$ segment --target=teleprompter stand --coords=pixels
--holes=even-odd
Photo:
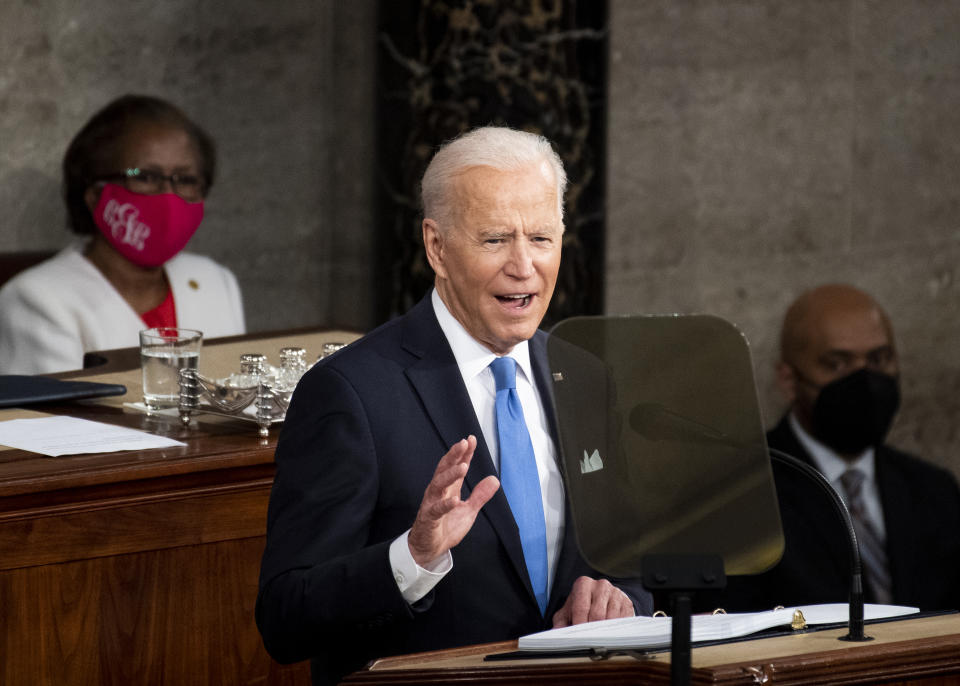
[[[689,684],[691,676],[691,600],[697,591],[716,591],[726,587],[726,575],[758,574],[771,568],[783,556],[783,532],[748,346],[742,333],[730,322],[708,315],[640,315],[623,317],[577,317],[562,321],[551,330],[547,348],[564,479],[579,547],[586,561],[597,571],[617,579],[640,580],[647,589],[668,596],[672,618],[671,683]]]
[[[671,686],[685,686],[690,683],[691,669],[691,620],[692,598],[697,590],[720,590],[726,586],[726,577],[722,558],[717,555],[649,554],[642,558],[643,571],[642,580],[644,587],[652,592],[669,591],[669,607],[672,620],[671,651]]]

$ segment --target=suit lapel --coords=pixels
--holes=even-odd
[[[886,449],[881,445],[875,451],[875,468],[886,533],[886,548],[894,598],[903,597],[913,597],[915,589],[911,588],[914,576],[910,571],[922,557],[922,552],[916,551],[917,532],[911,527],[915,513],[903,486],[904,478],[886,456]]]
[[[437,321],[428,295],[405,318],[402,339],[402,346],[418,359],[406,369],[406,375],[423,403],[426,412],[447,447],[471,434],[477,436],[477,448],[465,480],[465,498],[484,477],[497,474],[453,353]],[[536,602],[525,564],[518,529],[502,489],[498,490],[482,509],[480,515],[486,518],[501,541],[514,568],[528,590],[531,602]]]
[[[784,415],[775,428],[768,433],[767,438],[768,445],[799,459],[811,466],[816,467],[807,451],[802,446],[789,424],[788,415]]]
[[[840,572],[849,568],[849,549],[844,525],[832,508],[824,508],[810,507],[803,494],[811,491],[820,495],[821,491],[812,480],[786,466],[778,467],[775,463],[774,468],[775,477],[779,472],[784,475],[783,480],[777,479],[778,501],[782,511],[785,502],[791,502],[796,515],[802,518],[805,528],[817,533],[814,537],[828,547],[833,558],[833,563]],[[790,425],[787,414],[768,435],[768,444],[804,462],[815,469],[819,470],[812,458],[797,438]],[[792,483],[798,484],[796,492],[788,486]],[[791,548],[791,540],[786,540],[786,545]],[[828,497],[825,493],[821,495],[824,499]]]
[[[557,465],[564,482],[563,487],[566,492],[566,477],[564,463],[561,457],[561,449],[556,412],[554,401],[552,379],[547,352],[548,335],[539,330],[529,342],[530,357],[536,384],[547,417],[551,438],[553,440]],[[576,573],[582,559],[576,539],[574,525],[568,496],[564,492],[564,530],[562,538],[559,542],[560,550],[557,561],[546,616],[549,619],[565,600],[567,591],[572,585]],[[557,589],[564,589],[562,595],[556,593]]]
[[[546,347],[547,334],[538,330],[529,342],[529,352],[537,389],[544,407],[548,422],[551,437],[555,444],[557,458],[559,463],[558,427],[553,400],[552,381]]]

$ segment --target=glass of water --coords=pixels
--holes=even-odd
[[[196,369],[202,341],[202,332],[191,329],[168,327],[158,327],[140,331],[140,344],[143,390],[144,403],[152,410],[176,407],[179,402],[179,374],[181,369]]]

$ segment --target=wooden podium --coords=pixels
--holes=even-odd
[[[875,639],[864,643],[849,643],[838,640],[847,629],[812,632],[693,648],[691,684],[921,684],[928,686],[960,683],[960,615],[953,614],[867,625],[867,634]],[[670,683],[669,652],[657,653],[644,660],[619,655],[599,662],[584,658],[564,658],[485,661],[484,656],[516,650],[516,641],[380,659],[364,670],[348,676],[343,685],[383,686],[405,684],[460,684],[465,685],[547,684],[551,686],[598,686]]]
[[[282,667],[266,654],[253,619],[259,568],[265,537],[267,504],[274,474],[273,457],[278,426],[267,439],[259,439],[256,424],[198,414],[189,429],[181,426],[178,417],[152,417],[123,406],[141,399],[138,349],[109,354],[111,371],[100,370],[71,377],[127,385],[127,396],[86,402],[0,411],[0,420],[62,414],[132,427],[169,436],[187,445],[177,448],[53,457],[0,447],[0,685],[144,684],[310,684],[308,663]],[[263,352],[275,360],[282,345],[303,345],[314,358],[323,341],[352,341],[357,335],[343,331],[205,344],[200,364],[221,364],[211,375],[223,375],[237,369],[240,352]]]

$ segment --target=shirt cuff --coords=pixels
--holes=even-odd
[[[410,604],[414,604],[428,594],[452,568],[452,555],[450,551],[433,562],[426,568],[419,566],[415,561],[409,549],[408,541],[409,529],[391,543],[389,550],[389,559],[395,581],[405,601]]]

